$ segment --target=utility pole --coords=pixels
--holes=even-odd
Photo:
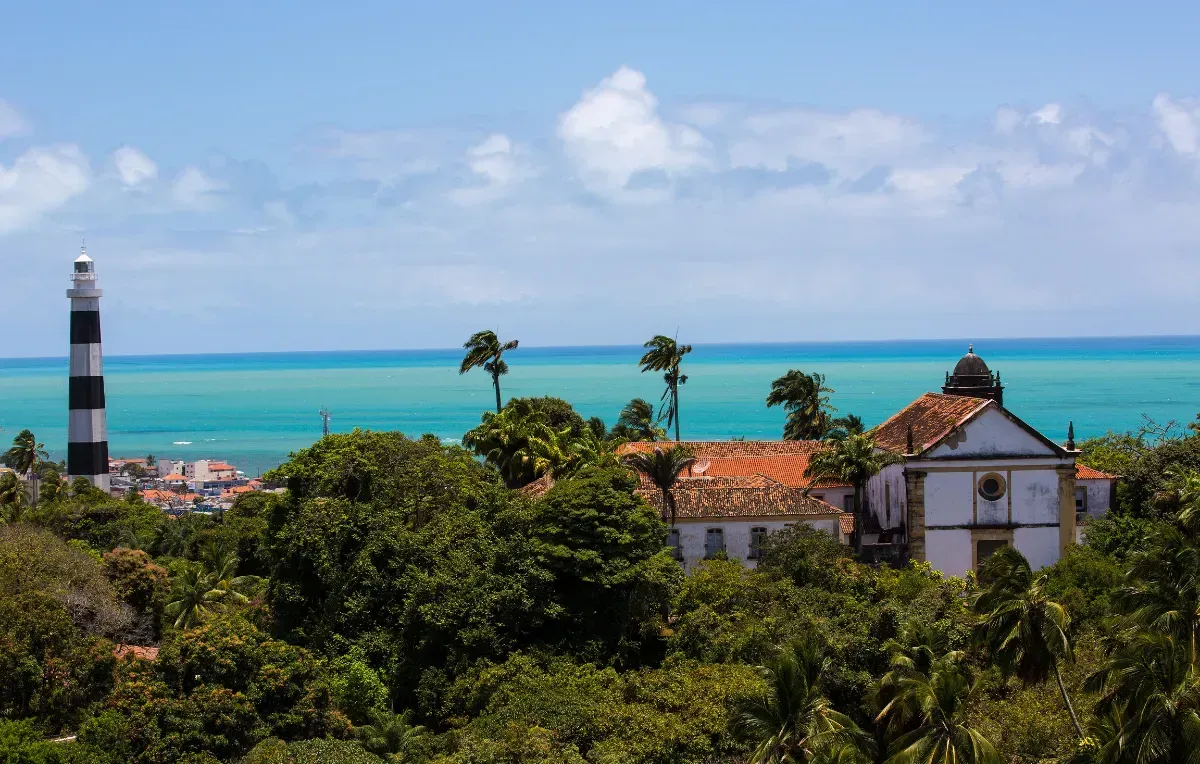
[[[323,436],[329,435],[329,421],[331,417],[331,413],[326,407],[322,407],[319,413],[323,422]]]

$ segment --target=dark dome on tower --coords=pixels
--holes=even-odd
[[[953,376],[990,376],[990,369],[981,357],[975,354],[973,350],[973,345],[969,345],[968,352],[959,360],[954,369]]]
[[[1002,397],[1003,387],[1000,382],[1000,375],[991,371],[982,358],[974,353],[973,345],[970,345],[967,353],[956,364],[953,373],[947,372],[945,383],[942,389],[944,394],[966,396],[993,400],[1002,405]]]

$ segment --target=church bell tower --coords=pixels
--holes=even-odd
[[[942,388],[943,394],[972,397],[993,400],[1003,407],[1003,390],[999,372],[992,372],[982,358],[974,353],[973,345],[969,345],[968,352],[957,363],[953,372],[946,372],[945,384]]]

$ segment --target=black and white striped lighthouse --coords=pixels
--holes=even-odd
[[[66,292],[71,302],[68,451],[67,466],[70,478],[85,477],[97,488],[109,491],[108,454],[99,305],[102,292],[97,288],[94,263],[83,248],[81,256],[75,260],[72,276],[73,287]]]

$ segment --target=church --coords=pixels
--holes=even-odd
[[[910,559],[927,561],[944,574],[960,576],[972,571],[999,547],[1013,546],[1027,558],[1034,570],[1053,563],[1076,541],[1076,456],[1070,424],[1066,444],[1061,445],[1033,428],[1004,407],[1001,379],[971,347],[946,377],[940,393],[926,393],[872,430],[877,447],[900,455],[903,462],[887,467],[869,482],[866,494],[867,520],[863,530],[865,547],[905,545]]]

